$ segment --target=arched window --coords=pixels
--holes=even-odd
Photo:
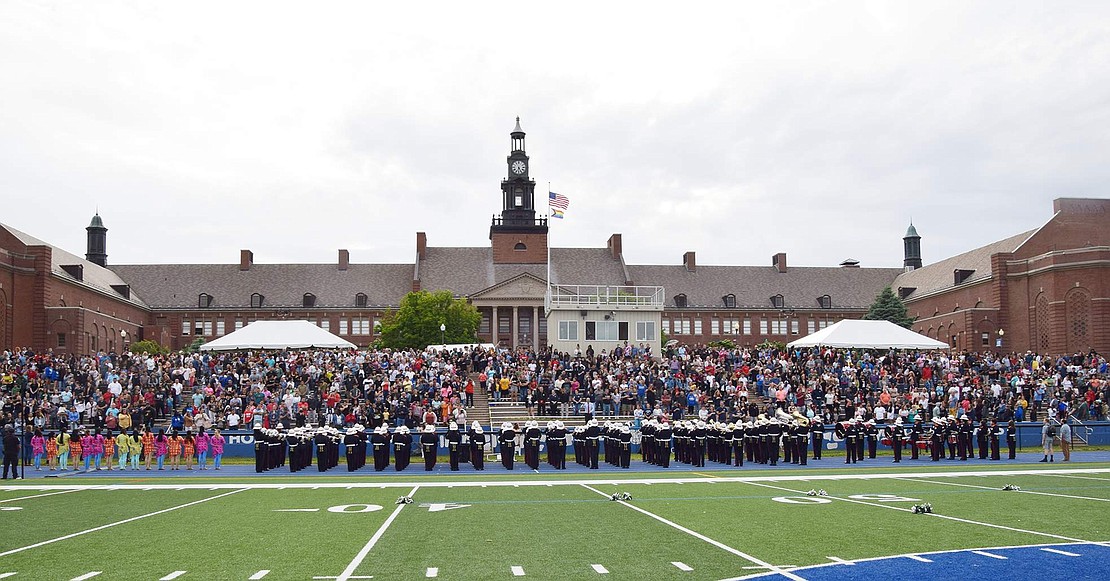
[[[673,297],[675,307],[687,307],[687,296],[684,294],[678,294]]]
[[[198,308],[206,308],[210,307],[213,301],[213,297],[206,293],[201,293],[198,297]]]
[[[1067,349],[1069,353],[1087,352],[1091,349],[1090,316],[1090,293],[1084,288],[1073,288],[1065,296]]]
[[[736,298],[734,294],[730,293],[722,297],[724,308],[736,308]]]
[[[260,308],[263,306],[264,298],[263,294],[257,293],[253,293],[251,296],[251,308]]]
[[[527,246],[522,242],[517,242],[514,247],[514,251],[525,251],[527,250]]]
[[[314,307],[316,303],[316,296],[311,293],[306,293],[303,295],[302,306],[308,308]]]
[[[785,304],[783,295],[779,294],[770,297],[771,303],[774,308],[783,308]]]
[[[363,308],[367,307],[368,303],[368,298],[366,294],[360,292],[355,295],[355,306],[359,308]]]
[[[820,308],[825,309],[831,309],[832,305],[831,295],[825,294],[817,299]]]

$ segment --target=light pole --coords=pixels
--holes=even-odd
[[[445,344],[445,335],[446,325],[442,322],[440,326],[441,334],[441,342],[444,346]]]
[[[127,330],[121,329],[120,334],[121,338],[121,342],[122,352],[127,352],[127,335],[128,337]]]
[[[998,336],[996,348],[1000,348],[1003,346],[1003,337],[1005,333],[1004,329],[1000,328],[997,333]]]

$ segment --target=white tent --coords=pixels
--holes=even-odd
[[[838,348],[886,349],[890,348],[905,349],[949,349],[946,343],[932,339],[885,320],[850,320],[846,319],[788,344],[788,347],[807,347],[820,346]]]
[[[288,321],[259,321],[253,322],[234,332],[218,339],[208,342],[199,348],[204,351],[230,351],[256,349],[278,350],[283,349],[328,348],[355,348],[355,345],[309,322],[300,320]]]

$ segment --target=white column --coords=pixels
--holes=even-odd
[[[518,332],[518,307],[514,305],[512,308],[512,314],[511,331],[512,335],[511,342],[511,347],[515,350],[517,346]]]
[[[494,345],[498,345],[498,334],[499,330],[498,313],[498,307],[496,306],[491,307],[492,311],[491,318],[491,341]]]
[[[534,306],[532,309],[532,337],[533,349],[538,351],[541,347],[539,343],[539,324],[540,308]]]

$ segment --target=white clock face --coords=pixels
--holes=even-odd
[[[513,162],[511,166],[512,172],[518,175],[520,175],[524,173],[526,169],[526,164],[522,161],[517,160]]]

